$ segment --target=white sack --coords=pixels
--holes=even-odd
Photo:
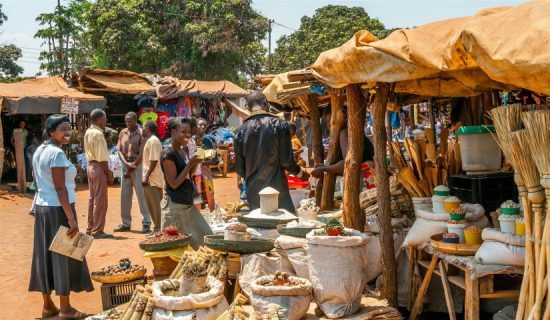
[[[278,254],[272,252],[268,253],[260,253],[248,255],[240,255],[241,265],[241,271],[239,277],[239,284],[243,292],[249,297],[250,297],[252,293],[251,284],[259,277],[273,274],[278,271],[286,272],[290,275],[295,275],[292,267],[287,259],[282,257]]]
[[[365,228],[364,232],[369,233],[380,233],[380,228],[377,215],[371,215],[373,216],[368,216],[366,219]],[[401,218],[391,218],[391,224],[392,228],[405,228],[409,226],[410,220],[405,216]]]
[[[255,311],[259,311],[263,313],[269,313],[271,303],[279,306],[279,314],[289,320],[299,320],[306,314],[309,308],[311,300],[312,286],[311,282],[305,279],[305,284],[297,286],[271,287],[262,286],[257,283],[272,277],[273,276],[259,277],[252,285],[252,290],[251,303]],[[296,277],[290,277],[291,279]]]
[[[308,263],[309,259],[305,250],[306,243],[307,243],[306,239],[283,235],[282,235],[275,240],[275,247],[280,255],[289,262],[293,269],[295,274],[299,277],[310,280]]]
[[[382,272],[383,268],[381,259],[382,259],[381,245],[380,243],[379,234],[375,234],[369,233],[369,240],[367,246],[368,267],[366,273],[366,279],[367,283],[372,281],[376,279]],[[405,233],[401,231],[393,231],[394,248],[394,252],[397,258],[397,256],[405,237]]]
[[[363,291],[365,287],[368,262],[367,252],[368,236],[355,230],[345,230],[352,232],[352,236],[346,237],[314,236],[314,230],[306,236],[307,242],[306,251],[309,257],[309,271],[314,290],[314,299],[327,318],[337,318],[354,314],[359,309]]]
[[[524,266],[525,258],[525,237],[502,232],[497,229],[486,228],[482,232],[482,238],[484,241],[476,253],[475,258],[477,262],[486,265],[508,265],[522,267]]]
[[[224,298],[220,303],[212,307],[204,309],[199,309],[183,311],[173,311],[155,308],[152,315],[152,320],[216,320],[220,316],[227,310],[230,308],[227,302]]]
[[[411,246],[415,247],[425,242],[429,241],[431,236],[435,234],[447,232],[447,221],[450,217],[446,214],[436,214],[430,211],[422,210],[417,210],[416,215],[416,219],[408,234],[403,244],[403,247],[407,247]],[[485,211],[481,205],[477,204],[462,204],[461,207],[467,212],[465,217],[468,225],[473,225],[483,229],[489,225],[489,221],[485,215]]]

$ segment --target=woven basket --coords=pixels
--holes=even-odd
[[[271,251],[274,247],[274,240],[263,238],[254,237],[250,240],[235,241],[229,240],[224,240],[224,235],[208,235],[204,237],[204,244],[208,247],[215,250],[243,254],[250,254]]]
[[[180,295],[182,296],[186,296],[192,294],[196,294],[205,292],[208,290],[207,283],[207,277],[188,277],[186,278],[182,278],[182,280],[180,286]]]
[[[182,239],[160,243],[150,244],[146,244],[145,241],[139,243],[139,246],[142,250],[147,251],[160,251],[169,250],[173,249],[187,246],[190,242],[191,238],[191,236],[186,236],[188,237]]]
[[[442,233],[431,236],[430,241],[431,246],[437,251],[448,254],[462,256],[474,256],[481,245],[480,244],[474,245],[460,243],[458,244],[448,243],[441,241],[443,234]]]
[[[309,227],[286,227],[286,225],[280,225],[276,227],[278,228],[277,229],[280,234],[290,236],[302,238],[306,238],[307,233],[317,228]]]
[[[293,219],[274,219],[252,218],[243,216],[239,216],[238,218],[239,222],[241,222],[252,228],[275,229],[276,229],[278,225],[282,224],[286,224],[292,221],[298,220],[298,217],[297,217]]]
[[[91,277],[94,281],[102,283],[110,284],[126,282],[144,277],[147,271],[148,270],[144,269],[139,271],[138,271],[127,274],[107,275],[99,275],[93,272],[92,271]]]

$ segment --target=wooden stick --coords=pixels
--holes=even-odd
[[[414,303],[413,309],[411,311],[410,315],[409,320],[416,320],[421,313],[424,297],[426,293],[439,259],[437,255],[433,255],[431,262],[425,276],[421,285]]]
[[[537,281],[535,306],[531,312],[530,318],[540,319],[541,308],[542,302],[547,291],[543,290],[546,269],[546,260],[547,254],[546,256],[547,247],[544,243],[549,240],[550,218],[550,214],[546,214],[546,218],[544,232],[542,238],[543,243],[540,246],[539,262],[537,270],[537,276],[536,281]]]

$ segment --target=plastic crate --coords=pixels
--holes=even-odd
[[[101,290],[102,302],[103,310],[108,310],[125,303],[129,302],[135,290],[138,285],[146,285],[147,281],[147,277],[143,277],[145,278],[114,284],[101,284]]]
[[[453,175],[449,177],[449,186],[451,195],[458,197],[464,202],[469,203],[478,203],[483,206],[487,214],[495,210],[506,200],[513,200],[517,202],[518,196],[517,188],[514,182],[514,177],[513,173],[495,173],[497,174],[479,175]]]

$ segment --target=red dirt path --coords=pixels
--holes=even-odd
[[[29,280],[33,241],[33,219],[28,213],[32,200],[29,196],[22,196],[0,190],[0,226],[4,226],[0,232],[0,306],[0,319],[24,320],[39,318],[41,313],[42,301],[39,293],[27,291]],[[104,266],[116,263],[120,258],[130,258],[133,263],[145,265],[150,274],[152,270],[152,265],[149,259],[143,258],[143,252],[138,248],[138,243],[145,239],[144,235],[137,233],[116,233],[117,239],[95,240],[87,256],[88,265],[91,271],[97,270]],[[88,313],[96,313],[102,310],[101,301],[100,284],[94,282],[95,290],[90,293],[79,293],[71,295],[72,304],[81,311]],[[225,178],[215,178],[216,202],[221,205],[229,201],[239,200],[234,173]],[[110,233],[120,222],[120,191],[119,186],[109,187],[109,209],[107,214],[106,231]],[[88,194],[87,186],[78,186],[76,208],[81,232],[86,230]],[[137,201],[134,195],[132,211],[134,229],[139,230],[141,218]],[[59,306],[58,299],[54,297],[54,302]]]

